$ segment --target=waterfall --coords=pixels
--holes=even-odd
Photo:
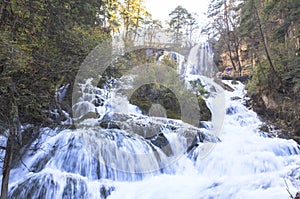
[[[297,181],[293,180],[300,177],[300,148],[295,141],[271,137],[259,129],[262,122],[255,112],[245,106],[245,97],[246,91],[243,83],[222,82],[233,88],[233,92],[223,90],[210,79],[201,75],[209,76],[213,74],[211,47],[207,44],[201,44],[194,47],[187,62],[184,57],[174,52],[169,52],[178,64],[177,72],[187,81],[198,80],[202,82],[210,92],[207,102],[213,114],[212,121],[205,123],[204,127],[198,128],[180,120],[142,115],[137,107],[129,103],[127,98],[117,96],[113,89],[101,89],[91,85],[92,79],[87,79],[80,86],[82,95],[73,108],[77,114],[78,124],[76,129],[58,129],[42,128],[39,136],[26,151],[19,166],[12,169],[9,187],[9,194],[10,198],[116,198],[141,198],[146,199],[159,198],[163,199],[188,198],[288,198],[285,181],[293,195],[297,190]],[[122,84],[125,88],[129,84]]]
[[[200,75],[208,77],[213,77],[216,72],[216,70],[213,61],[213,57],[214,55],[212,47],[208,42],[203,42],[201,43],[196,45],[191,49],[187,58],[186,60],[183,56],[178,53],[174,52],[164,52],[164,55],[170,55],[170,58],[177,61],[178,65],[177,72],[181,75],[187,77],[193,75]],[[160,57],[161,61],[163,57]]]
[[[296,194],[297,181],[289,181],[300,176],[300,148],[295,141],[269,137],[257,127],[262,123],[256,113],[249,109],[243,105],[245,92],[244,86],[241,83],[233,84],[229,81],[223,81],[236,90],[233,92],[226,91],[226,112],[224,125],[220,136],[221,142],[216,144],[211,153],[204,158],[199,158],[199,154],[202,152],[201,144],[190,153],[178,160],[174,175],[165,174],[146,179],[142,181],[134,182],[121,182],[116,185],[116,191],[108,198],[137,198],[142,195],[144,199],[157,198],[165,199],[178,198],[279,198],[289,198],[289,194],[286,190],[285,179],[292,194]]]
[[[191,49],[189,56],[188,55],[189,66],[186,72],[189,75],[200,75],[208,77],[213,77],[216,71],[214,67],[213,58],[213,52],[212,47],[208,42],[204,42],[199,44],[198,44]]]

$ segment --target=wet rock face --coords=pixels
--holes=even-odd
[[[174,155],[173,154],[172,147],[171,149],[170,143],[163,133],[160,133],[152,137],[147,138],[152,144],[158,147],[168,156]]]
[[[203,121],[211,121],[212,115],[212,114],[209,108],[208,108],[206,103],[204,99],[200,96],[198,98],[198,105],[200,109],[200,120]]]
[[[191,125],[179,122],[175,120],[165,118],[161,118],[141,116],[130,115],[122,113],[114,113],[111,115],[105,115],[100,122],[100,126],[103,128],[114,129],[121,129],[132,134],[137,134],[151,141],[155,145],[161,148],[168,145],[168,141],[162,132],[164,130],[169,130],[176,133],[181,136],[185,137],[187,141],[187,146],[190,147],[190,146],[200,142],[220,142],[219,138],[211,134],[202,132],[201,129],[195,127]]]
[[[300,192],[299,190],[296,194],[295,199],[300,199]]]
[[[153,121],[148,120],[144,120],[148,117],[142,116],[137,117],[122,113],[114,113],[111,115],[105,115],[101,121],[100,122],[100,127],[108,129],[120,129],[124,130],[130,134],[137,134],[145,138],[153,137],[159,133],[162,127],[162,124],[157,123]]]
[[[226,114],[229,115],[233,115],[233,114],[237,113],[237,112],[236,108],[231,106],[232,107],[228,107],[226,110]]]
[[[80,198],[84,199],[90,198],[86,181],[78,177],[72,176],[61,176],[61,179],[55,178],[53,175],[55,174],[50,174],[44,173],[46,174],[35,174],[26,180],[14,187],[12,187],[9,198],[57,198],[58,196],[65,199],[70,198]],[[103,199],[108,197],[115,188],[113,187],[108,187],[104,185],[98,190],[93,190],[100,195]]]

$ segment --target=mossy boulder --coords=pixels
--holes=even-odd
[[[176,119],[181,119],[181,107],[179,102],[175,94],[169,89],[161,85],[151,84],[146,84],[137,89],[132,95],[130,99],[130,103],[135,105],[139,107],[143,114],[151,116],[151,111],[159,104],[165,111],[167,118]],[[210,110],[207,106],[205,101],[201,95],[197,96],[198,104],[200,111],[200,121],[207,121],[211,120],[212,115]],[[153,115],[155,116],[159,116],[163,115],[162,110],[163,109],[159,109],[154,112],[159,115]],[[189,103],[188,98],[185,103]]]
[[[137,89],[133,94],[130,99],[130,103],[131,103],[137,106],[141,109],[142,113],[146,115],[149,115],[149,111],[150,111],[153,104],[159,104],[165,109],[167,117],[169,118],[176,119],[180,119],[181,117],[181,113],[180,106],[179,102],[174,93],[169,89],[165,87],[160,85],[150,84],[146,84]]]

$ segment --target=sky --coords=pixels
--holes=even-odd
[[[205,21],[204,11],[205,12],[206,12],[208,7],[209,1],[210,0],[145,0],[145,4],[148,10],[152,15],[154,19],[158,19],[162,21],[168,20],[169,18],[169,13],[170,13],[179,5],[180,5],[188,10],[188,12],[193,13],[197,13],[199,17],[199,21],[200,23]]]

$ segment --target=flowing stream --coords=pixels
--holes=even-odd
[[[77,115],[90,112],[96,112],[101,118],[88,118],[79,123],[76,129],[55,129],[45,128],[41,130],[41,136],[33,142],[24,155],[22,164],[12,170],[9,188],[10,198],[88,198],[131,199],[135,198],[154,199],[237,198],[268,198],[277,199],[289,198],[288,188],[291,193],[295,194],[300,185],[300,181],[295,180],[300,177],[300,148],[295,141],[271,137],[258,129],[262,122],[255,113],[244,105],[246,101],[244,85],[238,82],[234,84],[230,81],[222,81],[235,90],[232,92],[223,90],[209,78],[199,76],[204,70],[211,75],[212,71],[206,67],[202,70],[199,66],[181,64],[177,72],[187,79],[201,79],[208,89],[213,88],[207,102],[213,114],[212,122],[206,122],[205,127],[197,128],[178,120],[141,115],[139,108],[131,104],[124,98],[118,99],[121,104],[110,101],[119,98],[112,92],[91,86],[91,80],[87,80],[82,86],[83,95],[80,102],[74,107],[79,111]],[[200,46],[198,51],[194,50],[196,54],[208,52],[207,46]],[[128,108],[127,114],[120,112],[125,103]],[[218,128],[213,124],[219,123]],[[204,61],[200,58],[202,63],[211,61]],[[217,104],[223,102],[222,106]]]

